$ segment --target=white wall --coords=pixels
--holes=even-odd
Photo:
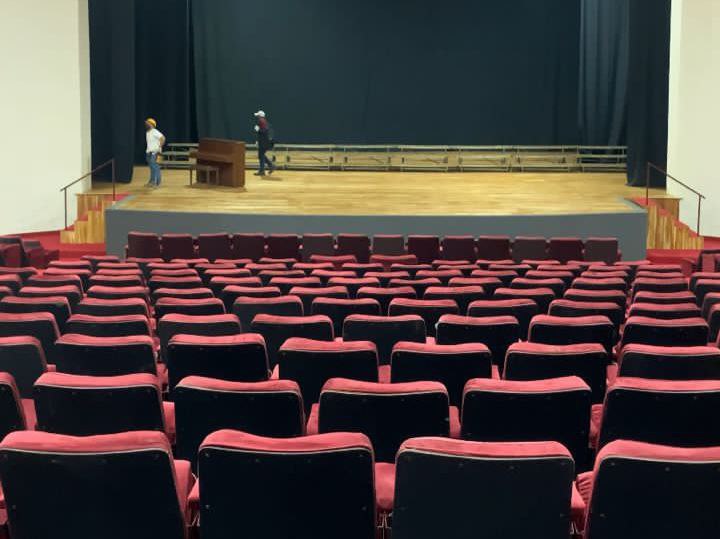
[[[720,168],[717,163],[720,156],[720,0],[672,0],[668,150],[668,172],[707,196],[701,215],[701,234],[720,236]],[[682,197],[680,219],[694,229],[697,217],[697,198],[689,191],[668,180],[668,193]]]
[[[88,0],[0,0],[0,171],[0,234],[20,232],[55,230],[63,227],[63,199],[59,188],[90,170],[90,114]],[[75,219],[75,194],[87,188],[90,182],[78,185],[67,197],[70,201],[69,224]]]

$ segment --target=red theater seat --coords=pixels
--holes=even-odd
[[[31,399],[33,385],[38,378],[48,370],[45,356],[41,344],[36,338],[28,336],[18,336],[14,337],[0,337],[0,373],[6,373],[13,378],[13,385],[21,397],[25,399]]]
[[[332,286],[316,288],[308,287],[297,287],[297,286],[290,289],[290,294],[299,297],[303,303],[303,307],[304,313],[310,315],[313,301],[318,298],[324,297],[342,299],[349,299],[349,294],[347,288],[343,286]]]
[[[700,317],[693,318],[668,320],[653,318],[634,316],[628,318],[622,334],[621,344],[622,348],[628,344],[644,344],[660,346],[703,346],[708,343],[709,329],[708,324]]]
[[[373,271],[371,272],[367,272],[364,277],[367,278],[373,278],[378,280],[379,286],[383,287],[387,287],[392,279],[410,279],[410,274],[406,271]]]
[[[582,302],[598,302],[602,303],[613,302],[617,304],[624,309],[627,302],[627,294],[622,290],[615,289],[613,290],[596,290],[571,288],[564,293],[563,298],[567,300]]]
[[[535,237],[519,236],[514,239],[512,250],[512,258],[518,263],[522,261],[531,259],[536,260],[545,260],[548,258],[547,251],[547,239],[540,237]]]
[[[373,236],[372,247],[372,253],[378,255],[401,256],[406,254],[405,243],[405,238],[401,235],[377,234]]]
[[[54,268],[49,268],[44,271],[44,275],[48,277],[57,277],[74,276],[80,278],[83,291],[89,287],[90,277],[93,275],[91,270],[72,269]]]
[[[411,382],[396,384],[385,384],[338,378],[334,378],[325,383],[322,389],[318,406],[309,421],[308,432],[312,435],[315,424],[319,433],[338,432],[361,432],[369,437],[372,443],[376,459],[381,462],[394,462],[396,454],[401,444],[408,439],[419,436],[435,436],[448,437],[450,433],[450,409],[447,391],[443,385],[437,382]]]
[[[194,259],[196,255],[193,238],[190,234],[163,234],[161,238],[162,256],[166,261],[170,261],[174,259]]]
[[[500,270],[480,269],[478,270],[474,270],[471,274],[471,278],[485,279],[490,278],[494,278],[499,279],[504,287],[509,287],[512,281],[520,275],[516,270]]]
[[[720,404],[720,380],[710,380],[674,381],[618,377],[608,390],[604,405],[598,447],[602,447],[615,440],[630,440],[684,447],[710,447],[720,445],[720,424],[717,420],[717,411]]]
[[[389,316],[418,315],[425,321],[425,326],[429,335],[435,336],[435,325],[442,315],[447,314],[459,314],[459,310],[456,302],[451,299],[440,299],[436,300],[420,299],[395,298],[390,303],[388,312]]]
[[[407,238],[407,248],[408,254],[415,255],[420,263],[425,264],[429,264],[434,260],[439,258],[440,250],[440,241],[438,236],[430,235],[409,235]]]
[[[438,344],[482,343],[486,345],[492,353],[493,363],[501,368],[508,348],[511,344],[518,341],[520,336],[520,326],[516,318],[512,316],[473,317],[467,316],[444,315],[440,319],[437,325],[437,335],[436,340]]]
[[[701,311],[695,302],[689,303],[682,303],[665,305],[652,303],[644,303],[635,301],[630,307],[628,316],[637,316],[670,319],[688,318],[701,317]]]
[[[294,337],[310,339],[318,341],[332,341],[334,337],[332,322],[329,318],[323,315],[307,316],[281,316],[262,314],[257,314],[251,324],[252,331],[263,336],[267,349],[270,368],[274,367],[278,362],[278,352],[281,346],[289,339]]]
[[[470,343],[451,345],[442,345],[426,343],[404,342],[399,342],[393,348],[391,360],[391,383],[429,381],[436,381],[441,383],[447,388],[450,402],[453,406],[460,406],[464,387],[468,380],[475,378],[489,378],[492,374],[492,360],[490,351],[484,344]]]
[[[469,286],[455,285],[451,282],[451,286],[445,287],[430,287],[426,289],[422,299],[433,301],[442,300],[452,300],[457,306],[459,311],[455,314],[466,314],[469,306],[475,301],[481,300],[486,296],[486,292],[482,286]]]
[[[439,279],[442,284],[446,286],[452,278],[463,277],[462,271],[458,269],[446,269],[442,270],[420,270],[415,274],[415,279],[418,280],[429,278],[434,278]]]
[[[114,376],[138,373],[145,373],[156,374],[158,370],[156,362],[156,349],[152,338],[146,335],[137,335],[125,337],[98,337],[76,334],[65,334],[58,339],[56,343],[57,354],[56,367],[57,371],[70,374],[93,376]]]
[[[59,329],[62,332],[71,313],[71,309],[70,304],[65,297],[22,297],[11,296],[0,300],[0,312],[11,313],[19,313],[50,312],[54,316]]]
[[[53,372],[44,374],[38,378],[33,391],[39,431],[78,436],[86,436],[144,430],[165,432],[170,440],[174,441],[174,416],[171,405],[164,406],[161,397],[161,384],[153,374],[132,374],[120,376],[82,376]]]
[[[520,338],[526,339],[531,319],[539,312],[537,303],[534,300],[526,298],[519,298],[517,299],[490,299],[473,301],[468,307],[467,311],[467,315],[473,317],[481,317],[512,316],[516,318],[520,326]]]
[[[562,317],[570,317],[593,316],[599,315],[607,317],[613,324],[617,331],[624,320],[625,314],[624,310],[617,303],[609,302],[597,302],[575,301],[564,299],[559,299],[552,302],[549,309],[549,314],[553,316]]]
[[[380,316],[380,304],[375,300],[370,298],[362,299],[340,299],[322,297],[313,299],[311,311],[311,315],[324,315],[332,319],[335,335],[342,335],[344,321],[349,316],[353,314],[362,315],[369,315]]]
[[[144,280],[141,275],[93,275],[89,281],[89,286],[116,287],[140,287],[145,285]]]
[[[499,288],[494,293],[492,299],[499,300],[510,300],[517,299],[532,300],[537,304],[539,314],[547,313],[551,302],[557,298],[553,290],[548,288],[531,288],[525,289]]]
[[[9,289],[13,294],[17,294],[23,285],[23,281],[19,275],[11,274],[0,274],[0,285],[5,287]]]
[[[436,277],[421,278],[416,276],[417,277],[403,278],[394,278],[389,281],[387,285],[387,289],[405,289],[409,288],[413,290],[417,298],[422,297],[427,289],[431,287],[439,287],[443,285],[440,279]]]
[[[584,251],[583,241],[579,238],[569,237],[555,237],[550,239],[548,245],[548,255],[551,259],[555,259],[564,264],[571,260],[579,260],[583,259]]]
[[[529,278],[520,278],[520,277],[513,280],[510,287],[512,289],[522,289],[524,290],[529,289],[531,290],[541,288],[546,288],[552,290],[556,298],[557,297],[561,297],[567,287],[564,281],[558,278],[537,279]]]
[[[154,233],[132,232],[128,233],[127,257],[146,258],[161,258],[161,248],[160,237]]]
[[[477,257],[480,259],[488,261],[493,260],[507,260],[511,258],[511,239],[507,236],[479,236],[476,241]]]
[[[696,380],[711,379],[720,380],[720,350],[714,346],[694,346],[690,347],[662,346],[656,346],[637,344],[629,344],[622,349],[618,358],[618,376],[670,380]]]
[[[463,236],[445,236],[442,241],[442,257],[447,260],[460,260],[473,261],[477,259],[478,255],[476,249],[474,236],[465,235]]]
[[[43,312],[39,313],[0,313],[0,337],[34,337],[40,343],[45,357],[51,363],[55,363],[56,355],[55,342],[60,335],[58,327],[54,316],[50,313]]]
[[[71,285],[67,286],[45,287],[25,286],[18,291],[18,296],[23,297],[50,297],[61,296],[66,297],[73,309],[82,299],[82,292],[77,286]]]
[[[720,447],[691,449],[670,447],[627,441],[618,441],[607,445],[598,455],[594,471],[590,477],[588,517],[584,536],[588,539],[623,539],[636,537],[627,524],[632,523],[632,530],[641,530],[644,537],[664,538],[687,537],[714,537],[720,535],[720,523],[713,517],[715,509],[714,497],[720,487],[717,471],[717,463],[720,458]]]
[[[300,261],[300,237],[295,234],[269,234],[266,239],[267,250],[266,255],[272,258],[290,258]]]
[[[269,286],[277,286],[283,294],[287,295],[293,287],[315,288],[319,288],[323,285],[318,277],[299,277],[274,277],[270,279]]]
[[[268,379],[270,372],[265,341],[259,334],[251,334],[216,336],[207,336],[176,334],[169,340],[167,356],[168,382],[171,392],[183,378],[190,376],[200,376],[220,379],[228,381],[249,382],[263,381]]]
[[[251,233],[244,233],[242,234],[234,234],[232,238],[233,246],[233,258],[240,259],[249,259],[255,262],[265,255],[265,238],[263,234]]]
[[[426,342],[426,329],[424,319],[417,315],[389,316],[379,316],[359,315],[355,314],[347,317],[344,323],[342,336],[344,341],[368,341],[376,345],[379,363],[384,366],[390,363],[392,350],[395,344],[402,341],[417,342],[422,343]]]
[[[183,277],[150,276],[152,277],[148,281],[148,285],[151,290],[155,290],[161,288],[172,288],[181,289],[198,288],[203,286],[203,283],[199,276]]]
[[[505,360],[504,378],[508,380],[525,381],[540,380],[570,376],[576,376],[582,379],[592,390],[592,403],[602,403],[606,389],[606,372],[610,357],[601,344],[590,344],[552,345],[526,342],[519,342],[511,345],[508,349]]]
[[[19,391],[15,384],[15,381],[12,375],[6,372],[0,372],[0,437],[4,438],[10,433],[16,431],[22,431],[34,428],[34,425],[28,423]]]
[[[596,291],[618,290],[624,292],[627,290],[627,283],[625,279],[621,277],[588,278],[584,277],[579,277],[574,280],[571,287],[573,289],[580,289]]]
[[[302,300],[296,296],[288,296],[266,297],[254,297],[242,296],[237,298],[233,305],[233,312],[238,318],[243,331],[246,332],[250,330],[252,322],[256,315],[260,314],[264,314],[280,316],[304,316]]]
[[[200,257],[204,257],[212,261],[219,259],[230,259],[233,257],[232,244],[230,235],[226,233],[218,233],[214,234],[200,234],[197,239],[198,243],[198,253]]]
[[[298,338],[290,338],[282,345],[278,354],[280,379],[295,380],[301,389],[306,412],[309,412],[312,404],[318,402],[320,391],[326,381],[332,378],[339,377],[378,382],[378,358],[376,346],[370,342],[345,342],[335,341],[329,342]]]
[[[157,289],[152,292],[152,297],[154,301],[164,297],[170,297],[190,299],[208,299],[214,297],[213,291],[211,289],[203,287],[184,289],[170,288],[161,288]]]
[[[211,290],[215,297],[220,297],[225,289],[232,286],[249,287],[255,287],[259,288],[264,286],[260,277],[256,276],[233,277],[225,276],[212,276],[208,284],[209,289]]]
[[[481,537],[492,537],[492,530],[500,530],[498,537],[525,537],[562,538],[568,535],[574,462],[567,449],[555,442],[491,443],[471,442],[438,438],[414,438],[403,443],[398,452],[392,527],[393,539],[417,539],[421,537],[440,537],[458,539],[474,536],[473,530],[482,530]]]
[[[315,539],[374,539],[376,532],[373,448],[366,436],[355,433],[339,433],[287,439],[264,438],[237,431],[223,430],[207,436],[200,449],[200,517],[203,529],[203,539],[222,539],[235,536],[240,518],[244,535],[248,537],[311,537]]]
[[[282,438],[305,435],[305,419],[300,389],[295,382],[287,380],[277,380],[254,382],[237,382],[197,376],[187,376],[177,385],[173,393],[177,428],[177,455],[195,463],[200,445],[208,435],[222,429],[237,429],[252,434]]]
[[[618,242],[617,238],[588,237],[585,241],[584,251],[582,259],[589,261],[599,261],[610,265],[615,263],[622,257],[618,247]]]
[[[117,539],[129,537],[184,539],[189,522],[186,517],[187,497],[194,483],[188,461],[174,461],[169,442],[163,433],[146,431],[96,436],[78,437],[39,432],[13,432],[0,443],[0,468],[5,496],[14,507],[9,516],[9,525],[16,537],[31,537],[35,539],[53,539],[58,537],[58,523],[62,521],[62,534],[68,537],[99,537]],[[132,505],[131,518],[128,513],[130,500]],[[42,508],[42,518],[38,518],[38,508]]]
[[[448,285],[450,287],[456,287],[458,286],[463,287],[467,286],[482,287],[483,290],[486,296],[492,296],[495,290],[504,286],[504,284],[502,280],[496,277],[479,277],[454,277],[449,280]]]
[[[168,298],[159,298],[155,304],[155,315],[158,319],[167,314],[204,315],[214,315],[225,314],[225,310],[223,302],[218,298],[202,299]]]
[[[682,292],[688,289],[688,283],[684,277],[679,278],[667,279],[663,278],[659,279],[645,278],[640,277],[634,280],[632,289],[633,295],[640,291],[659,292]]]
[[[634,295],[634,301],[640,303],[666,304],[691,303],[696,301],[696,297],[694,293],[689,291],[677,292],[653,292],[641,291]]]
[[[432,264],[430,263],[425,263],[421,264],[416,262],[414,263],[396,263],[392,264],[391,269],[393,271],[405,271],[409,273],[411,278],[414,278],[417,272],[421,270],[429,270],[433,269]]]
[[[570,376],[536,381],[515,381],[488,379],[476,379],[469,381],[465,387],[462,410],[462,438],[468,440],[518,442],[554,440],[561,443],[569,450],[580,467],[587,466],[591,400],[591,388],[579,377]]]
[[[310,261],[312,255],[320,255],[331,256],[335,254],[335,240],[332,234],[328,233],[323,233],[319,234],[304,234],[302,237],[302,261]]]
[[[151,328],[148,318],[142,315],[98,316],[77,314],[70,317],[66,325],[66,332],[70,334],[77,334],[98,337],[124,337],[136,335],[151,335]]]
[[[416,291],[411,286],[393,286],[395,282],[391,282],[391,286],[387,288],[369,286],[365,286],[359,289],[357,293],[357,299],[368,298],[375,299],[381,305],[381,313],[385,314],[388,313],[389,306],[392,300],[398,298],[415,299],[417,295]]]
[[[368,236],[360,234],[344,234],[342,233],[337,235],[337,253],[340,255],[354,255],[359,263],[366,263],[369,261],[370,253],[370,240]]]
[[[397,255],[392,255],[372,254],[370,258],[370,263],[377,263],[382,265],[385,271],[389,271],[392,270],[393,265],[398,264],[417,265],[418,261],[417,256],[411,254]]]
[[[161,347],[162,357],[166,357],[167,347],[172,337],[181,334],[207,336],[217,336],[236,335],[241,333],[241,325],[238,317],[233,314],[215,315],[191,315],[169,314],[164,316],[158,321],[157,332],[160,339]]]
[[[529,341],[542,344],[561,345],[594,343],[601,344],[607,352],[611,354],[615,341],[615,327],[608,317],[600,315],[589,316],[567,317],[547,315],[538,315],[531,321],[529,333]]]
[[[148,303],[148,289],[142,286],[128,287],[108,287],[92,286],[87,292],[87,297],[96,299],[115,300],[136,298]]]
[[[274,286],[263,287],[245,286],[228,285],[221,291],[220,296],[227,312],[232,311],[233,306],[238,298],[244,297],[257,298],[272,298],[281,296],[282,294],[279,288]]]

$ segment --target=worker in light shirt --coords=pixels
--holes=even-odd
[[[147,186],[155,188],[159,188],[161,181],[161,171],[158,159],[161,153],[166,140],[164,135],[157,129],[157,122],[152,118],[145,119],[146,137],[146,160],[150,169],[150,177]]]

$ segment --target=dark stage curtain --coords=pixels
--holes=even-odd
[[[577,0],[491,2],[487,1],[383,0],[275,0],[271,2],[239,0],[193,1],[193,18],[198,135],[252,140],[252,112],[261,107],[269,113],[278,142],[410,144],[574,144],[579,140],[577,126],[579,7]]]
[[[116,161],[116,176],[119,181],[130,182],[132,172],[136,125],[135,110],[135,30],[134,1],[89,0],[90,59],[92,155],[93,168],[114,157]],[[110,179],[110,170],[106,169],[98,176]]]
[[[143,121],[148,115],[158,120],[159,128],[169,141],[185,142],[197,139],[193,127],[192,67],[190,51],[189,0],[89,0],[91,75],[92,129],[93,164],[96,165],[114,156],[117,164],[117,176],[120,181],[131,181],[133,163],[145,163],[145,142]]]
[[[630,0],[630,29],[629,68],[627,98],[628,106],[627,133],[628,157],[628,183],[632,185],[646,185],[646,165],[649,161],[665,169],[667,161],[667,150],[669,78],[670,15],[671,0]],[[656,174],[651,176],[651,185],[665,186],[665,178]]]
[[[579,107],[578,112],[582,143],[586,145],[621,145],[625,143],[629,47],[629,17],[628,0],[581,0]]]

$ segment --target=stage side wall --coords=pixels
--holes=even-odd
[[[668,172],[684,181],[707,196],[701,215],[701,234],[720,236],[720,172],[715,162],[718,151],[718,126],[720,122],[720,106],[718,102],[718,89],[720,85],[720,36],[717,32],[720,25],[720,2],[716,0],[673,0],[671,37],[670,84],[668,152]],[[695,229],[697,214],[697,198],[683,187],[668,180],[668,193],[683,197],[680,208],[680,219]]]
[[[330,232],[334,233],[391,234],[426,234],[447,235],[470,234],[477,236],[482,234],[519,236],[523,235],[562,236],[618,236],[624,260],[635,260],[645,258],[647,214],[628,204],[628,212],[608,214],[475,216],[395,216],[289,215],[263,215],[123,210],[121,202],[106,212],[106,237],[108,254],[123,256],[128,232],[139,231],[162,233],[189,233],[194,234],[220,232],[309,233]]]
[[[3,1],[0,17],[0,49],[2,53],[2,81],[0,85],[0,116],[4,127],[0,136],[0,196],[2,200],[0,215],[0,234],[37,231],[56,230],[63,226],[63,200],[59,188],[90,170],[90,111],[88,17],[87,0]],[[68,194],[70,223],[75,220],[75,194],[90,186],[80,183]]]

